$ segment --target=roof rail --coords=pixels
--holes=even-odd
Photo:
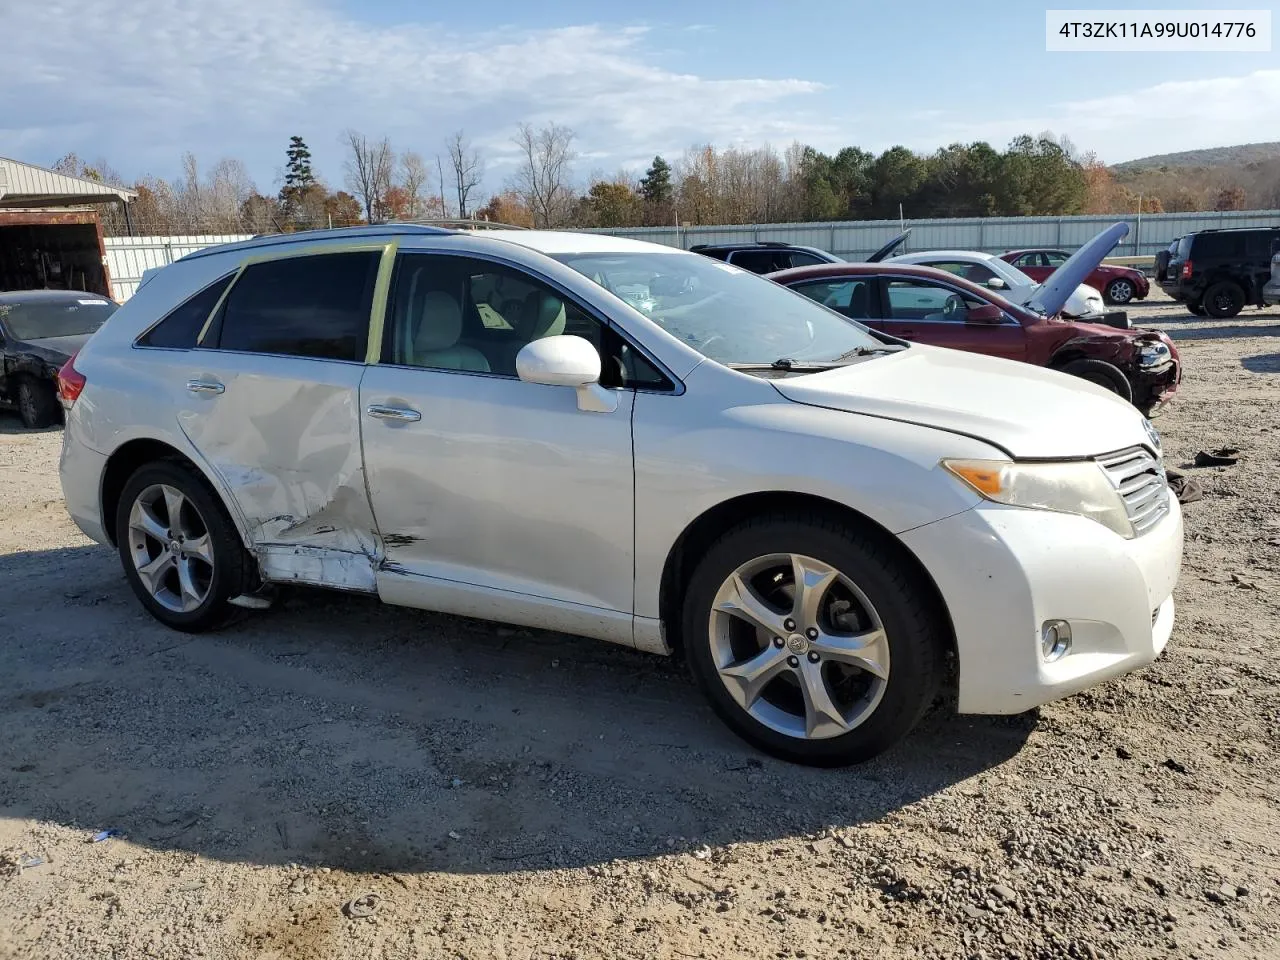
[[[386,221],[387,225],[403,224],[408,225],[432,225],[436,226],[449,225],[458,225],[465,229],[485,228],[490,229],[509,229],[526,230],[531,229],[520,225],[508,224],[484,219],[443,217],[445,218],[418,218],[406,220]]]
[[[791,247],[792,244],[782,241],[756,241],[757,246],[770,247],[778,247],[782,248]]]
[[[198,250],[179,258],[177,262],[196,259],[225,252],[234,249],[251,249],[290,244],[312,240],[357,239],[384,236],[402,236],[408,234],[433,235],[450,235],[458,231],[435,226],[416,224],[394,224],[377,224],[338,228],[308,230],[278,234],[260,234],[249,240],[217,245]]]
[[[707,249],[709,245],[705,243],[700,243],[692,245],[688,249],[691,251],[699,251],[705,249]]]

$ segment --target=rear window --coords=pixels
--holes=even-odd
[[[139,346],[173,349],[190,349],[195,347],[201,331],[234,274],[228,274],[198,292],[169,313],[137,341]]]
[[[222,350],[353,361],[365,359],[373,289],[382,252],[372,251],[290,257],[248,265],[231,289],[215,321],[216,335],[208,337]]]
[[[113,301],[86,297],[82,299],[8,304],[0,304],[0,316],[11,335],[20,340],[29,340],[90,334],[96,331],[118,307]]]
[[[1181,259],[1185,259],[1189,256],[1194,238],[1193,236],[1190,235],[1179,238],[1176,242],[1176,256]]]

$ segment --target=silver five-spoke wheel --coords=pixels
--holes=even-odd
[[[722,584],[713,601],[708,628],[712,656],[722,682],[738,705],[764,726],[787,736],[805,739],[825,739],[849,733],[873,714],[883,697],[889,677],[890,653],[884,624],[867,596],[847,577],[832,566],[811,557],[790,553],[762,556],[739,566]]]
[[[199,608],[208,597],[214,574],[214,555],[207,524],[194,504],[176,487],[166,484],[153,484],[144,488],[134,499],[129,515],[127,536],[130,556],[142,585],[156,602],[166,609],[178,613],[188,613]]]

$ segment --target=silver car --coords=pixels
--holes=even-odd
[[[1169,640],[1182,543],[1181,514],[1166,485],[1157,433],[1131,406],[1083,380],[1028,365],[896,341],[752,273],[689,252],[599,235],[526,231],[479,234],[393,225],[272,237],[196,252],[153,274],[58,374],[67,420],[60,473],[68,511],[88,537],[114,546],[142,606],[176,630],[206,630],[271,603],[277,584],[299,583],[376,595],[386,602],[576,633],[655,653],[682,652],[715,710],[744,738],[785,758],[825,765],[869,758],[913,727],[956,664],[961,712],[1016,713],[1149,663]],[[1063,269],[1062,290],[1102,247],[1089,246]]]
[[[1269,280],[1264,286],[1262,295],[1264,303],[1269,306],[1280,304],[1280,253],[1276,253],[1271,259],[1271,276]]]

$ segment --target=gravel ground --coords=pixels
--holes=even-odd
[[[59,432],[25,433],[11,414],[0,417],[0,957],[558,958],[807,957],[1276,957],[1280,935],[1280,668],[1275,659],[1280,486],[1272,472],[1280,446],[1280,311],[1249,312],[1227,323],[1192,317],[1165,301],[1138,305],[1133,313],[1177,337],[1187,368],[1184,390],[1158,421],[1174,469],[1204,448],[1242,447],[1238,466],[1187,470],[1205,485],[1205,500],[1187,506],[1187,549],[1173,643],[1152,668],[1014,719],[960,718],[938,709],[905,744],[869,765],[842,771],[805,770],[758,756],[729,735],[704,707],[680,665],[594,642],[382,607],[365,599],[309,592],[223,633],[193,638],[161,629],[134,602],[111,551],[84,541],[62,511],[56,472]],[[104,828],[122,835],[91,843]]]

